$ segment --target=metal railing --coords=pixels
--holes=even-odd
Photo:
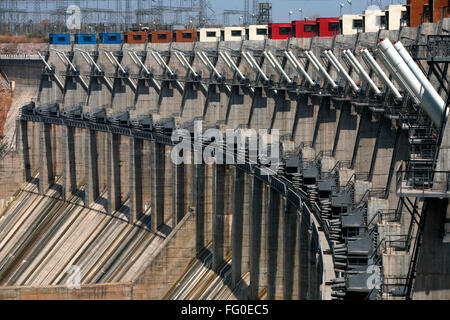
[[[380,224],[392,222],[398,222],[400,218],[400,215],[397,209],[379,209],[372,217],[370,221],[368,221],[367,226],[368,229],[371,230],[375,228]]]
[[[339,161],[337,161],[334,167],[329,171],[325,172],[321,172],[320,175],[321,178],[327,178],[333,176],[340,170],[345,168],[349,168],[350,164],[351,166],[351,161],[341,160]]]
[[[387,295],[391,297],[395,297],[406,298],[406,295],[408,279],[406,277],[392,276],[383,276],[382,279],[381,290],[382,294]]]
[[[421,169],[401,171],[397,171],[397,179],[396,186],[397,194],[401,194],[413,191],[416,192],[422,192],[416,196],[420,196],[424,197],[427,193],[431,192],[442,193],[446,193],[450,192],[450,171],[437,171],[426,168]]]
[[[413,239],[416,238],[409,235],[386,235],[383,240],[383,252],[391,251],[398,252],[409,252],[410,247]]]
[[[379,223],[381,224],[386,223],[399,222],[400,220],[400,215],[397,209],[387,209],[383,210],[383,209],[378,211],[379,217]]]
[[[428,38],[427,44],[415,44],[408,47],[414,58],[420,60],[442,58],[450,58],[450,35],[429,35]]]
[[[384,199],[387,197],[386,188],[370,188],[365,191],[360,200],[356,203],[355,207],[359,207],[363,204],[367,202],[372,197]]]

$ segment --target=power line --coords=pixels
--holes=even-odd
[[[167,0],[97,0],[84,1],[76,0],[70,2],[77,5],[81,8],[82,16],[82,23],[105,23],[109,24],[114,23],[123,23],[130,24],[137,23],[152,22],[161,24],[165,22],[169,24],[187,22],[192,19],[198,20],[198,25],[205,25],[211,21],[210,14],[212,10],[208,0],[185,0],[181,1]],[[31,1],[23,0],[0,0],[0,24],[9,23],[20,23],[25,21],[29,22],[38,23],[45,19],[54,22],[63,22],[67,14],[66,10],[69,4],[68,0],[35,0]]]

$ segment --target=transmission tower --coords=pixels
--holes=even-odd
[[[41,21],[41,15],[40,2],[42,2],[38,0],[34,0],[34,15],[32,15],[34,21],[39,22]]]
[[[230,16],[245,16],[245,11],[241,10],[224,10],[223,13],[223,24],[225,25],[229,25],[230,23]]]
[[[48,19],[53,23],[52,30],[64,29],[68,6],[72,4],[77,5],[81,10],[84,24],[88,24],[92,26],[98,24],[119,24],[122,29],[125,23],[129,25],[135,23],[142,24],[151,21],[155,23],[155,27],[162,27],[165,23],[172,24],[176,23],[181,24],[185,24],[192,20],[196,24],[203,26],[210,23],[209,15],[215,11],[210,5],[208,0],[87,0],[83,1],[79,0],[0,0],[0,23],[7,28],[11,28],[18,23],[33,21],[32,24],[38,24],[44,19]],[[245,12],[242,13],[244,22],[250,22],[250,0],[244,0]]]
[[[137,5],[136,20],[137,24],[141,24],[139,23],[143,22],[143,13],[142,0],[138,0]]]
[[[266,24],[271,23],[272,17],[272,7],[271,3],[267,2],[263,2],[265,3],[259,3],[258,5],[257,24]]]
[[[116,1],[116,23],[119,24],[122,22],[121,20],[122,14],[121,16],[122,10],[121,5],[121,1]]]
[[[207,14],[206,9],[207,11],[206,5],[207,7],[207,1],[205,0],[200,0],[199,3],[199,16],[198,14],[199,22],[199,26],[205,26],[207,21]]]
[[[250,0],[244,0],[244,24],[248,25],[250,22]]]
[[[126,10],[125,8],[126,13],[125,18],[125,22],[127,25],[131,24],[132,17],[131,14],[131,0],[126,0],[125,6]]]
[[[10,0],[8,4],[7,5],[7,9],[8,7],[11,11],[10,16],[11,17],[10,19],[13,23],[18,22],[19,18],[18,20],[17,3],[18,2],[14,0]]]
[[[259,1],[257,0],[253,0],[252,3],[252,24],[255,24],[258,14],[258,9]]]

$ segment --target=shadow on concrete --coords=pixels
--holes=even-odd
[[[62,186],[58,184],[54,184],[48,189],[56,191],[60,194],[53,196],[47,194],[43,195],[36,191],[27,190],[23,190],[22,192],[41,196],[47,198],[73,205],[78,207],[82,207],[91,211],[108,216],[114,219],[127,223],[129,223],[129,205],[122,205],[117,212],[123,214],[125,218],[112,214],[108,214],[106,210],[107,203],[107,199],[103,197],[99,197],[93,202],[103,206],[103,210],[95,209],[91,208],[90,206],[86,206],[83,202],[85,192],[82,190],[77,190],[72,194],[77,198],[73,199],[65,200],[62,197]],[[142,225],[134,224],[134,227],[146,230],[146,231],[154,233],[151,229],[151,216],[142,215],[138,222],[142,222]],[[28,182],[37,185],[39,184],[39,178],[33,178]]]

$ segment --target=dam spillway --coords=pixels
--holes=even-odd
[[[50,46],[42,55],[38,83],[24,83],[19,89],[35,87],[38,96],[21,104],[16,123],[16,148],[5,155],[0,169],[0,178],[18,191],[0,216],[0,298],[29,299],[52,298],[199,299],[345,299],[448,298],[449,270],[445,258],[448,254],[448,170],[449,128],[433,121],[377,56],[377,63],[404,98],[399,100],[383,79],[367,66],[359,50],[367,47],[374,55],[380,39],[398,40],[419,51],[429,47],[429,35],[439,34],[438,24],[424,24],[419,28],[403,28],[400,32],[386,31],[328,38],[202,43],[95,45]],[[226,129],[266,130],[270,138],[279,132],[281,157],[276,172],[265,174],[268,167],[245,156],[244,164],[172,163],[172,133],[181,128],[193,135],[196,121],[201,121],[204,129],[217,129],[225,136]],[[448,78],[445,57],[425,58],[418,53],[414,56],[443,100],[447,99],[445,82]],[[75,291],[66,286],[71,265],[81,268],[81,287]],[[380,287],[368,286],[369,267],[382,270]],[[349,48],[374,84],[368,83],[353,61],[342,53]],[[1,64],[2,71],[13,72],[12,62]],[[431,256],[424,248],[436,248]],[[7,189],[1,197],[13,195]],[[194,149],[185,157],[194,158]],[[323,51],[333,52],[335,60]],[[303,67],[315,85],[302,72]]]

